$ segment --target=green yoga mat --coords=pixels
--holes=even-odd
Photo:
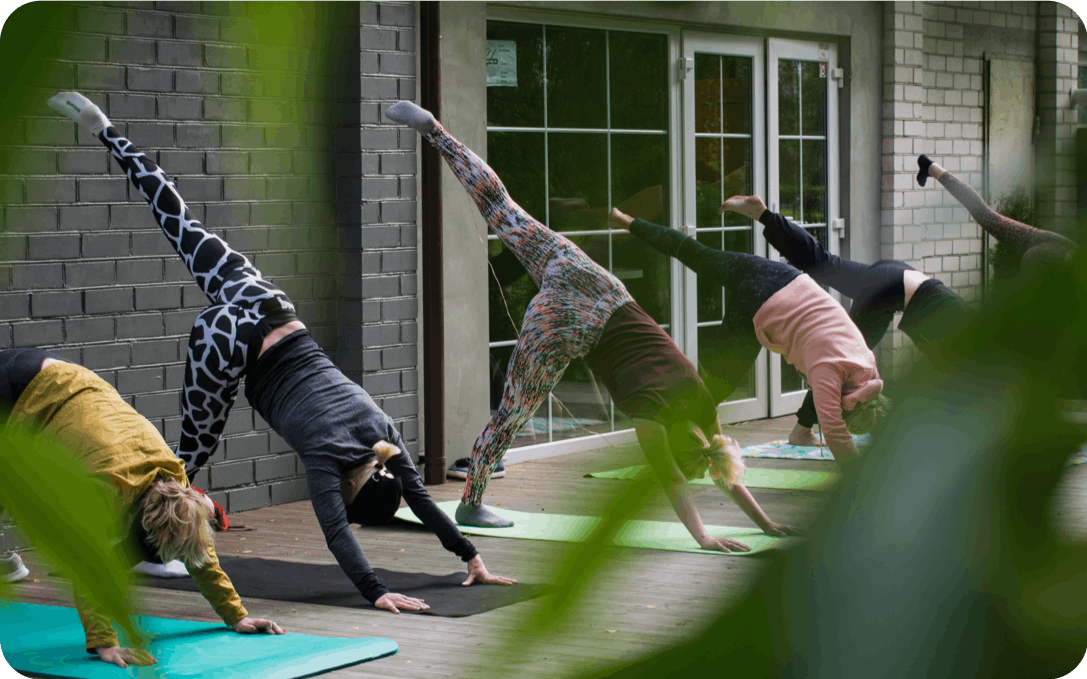
[[[743,556],[788,546],[801,538],[779,538],[766,535],[753,528],[705,526],[711,536],[731,538],[749,546],[752,551],[728,553],[701,549],[681,523],[633,520],[626,522],[613,541],[617,546],[722,555]],[[599,517],[523,512],[488,506],[495,513],[514,521],[516,525],[506,528],[482,528],[457,525],[464,534],[495,537],[580,543],[585,542],[601,521]],[[422,523],[408,508],[401,508],[396,514],[397,518],[416,524]],[[449,501],[437,504],[452,520],[459,501]]]
[[[381,638],[339,639],[291,633],[284,635],[240,635],[219,623],[192,622],[142,616],[137,617],[137,625],[152,637],[147,649],[159,661],[156,665],[126,670],[104,662],[85,651],[85,635],[75,610],[70,608],[0,601],[0,648],[6,661],[17,671],[37,676],[85,679],[117,679],[122,677],[188,679],[211,677],[218,679],[295,679],[314,676],[336,669],[395,654],[398,648],[396,642]]]
[[[740,481],[748,488],[766,488],[815,491],[829,491],[834,487],[840,477],[838,473],[817,471],[761,468],[748,468]],[[644,473],[650,473],[646,465],[637,465],[610,471],[597,472],[584,475],[591,478],[627,480],[633,479]],[[712,481],[707,475],[690,483],[698,485],[713,485]]]

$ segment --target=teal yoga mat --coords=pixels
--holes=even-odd
[[[85,637],[75,609],[0,601],[0,652],[15,670],[36,676],[81,679],[118,679],[122,677],[188,679],[211,677],[218,679],[296,679],[318,675],[336,669],[395,654],[398,648],[396,642],[381,638],[342,639],[290,633],[283,635],[240,635],[219,623],[193,622],[142,616],[137,617],[137,625],[152,637],[147,649],[159,661],[156,665],[125,670],[103,662],[85,651]]]
[[[813,491],[827,491],[832,490],[840,477],[839,473],[803,470],[747,468],[741,480],[747,488],[766,488]],[[646,465],[637,465],[615,470],[591,473],[584,476],[593,478],[604,479],[630,480],[646,473],[650,473]],[[712,481],[707,475],[690,483],[697,485],[713,485]]]
[[[681,523],[633,520],[626,522],[613,541],[617,546],[722,555],[743,556],[789,546],[801,538],[779,538],[766,535],[753,528],[705,526],[711,536],[735,539],[751,547],[751,551],[728,553],[701,549]],[[580,543],[585,542],[601,521],[599,517],[521,512],[488,505],[489,509],[502,516],[513,520],[516,525],[506,528],[482,528],[457,525],[461,532],[468,534],[495,537]],[[402,508],[396,514],[397,518],[416,524],[421,524],[409,508]],[[449,501],[437,504],[452,520],[459,501]]]

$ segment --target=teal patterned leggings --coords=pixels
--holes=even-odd
[[[594,347],[614,310],[634,300],[621,282],[570,241],[532,218],[512,200],[501,181],[490,167],[439,125],[424,137],[437,148],[477,206],[488,225],[518,259],[540,289],[528,305],[516,345],[512,353],[499,408],[475,442],[462,502],[479,507],[489,477],[514,437],[529,420],[561,377],[570,361],[585,355]]]

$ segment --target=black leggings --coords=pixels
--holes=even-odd
[[[720,330],[722,342],[729,349],[710,356],[703,356],[698,360],[705,372],[704,379],[714,398],[719,402],[725,400],[746,376],[762,348],[754,329],[753,318],[767,300],[802,273],[795,268],[784,263],[745,253],[723,251],[708,247],[673,229],[635,218],[630,229],[631,233],[664,254],[678,259],[705,281],[722,286],[727,291],[724,317]]]
[[[870,265],[856,262],[829,253],[807,230],[776,213],[766,209],[758,219],[766,227],[764,232],[767,239],[791,264],[810,276],[817,282],[832,288],[853,300],[850,310],[850,317],[861,332],[868,347],[873,348],[881,341],[893,321],[895,312],[902,311],[905,305],[904,272],[914,268],[903,262],[894,260],[882,260]],[[812,392],[809,390],[797,415],[799,425],[810,428],[818,421]]]
[[[25,348],[0,351],[0,404],[12,409],[28,385],[40,371],[42,362],[47,358],[51,358],[62,361],[67,360],[52,352],[37,348]]]

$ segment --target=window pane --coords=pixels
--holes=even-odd
[[[697,322],[721,321],[724,312],[723,301],[723,287],[717,282],[699,278],[697,282]],[[718,231],[699,232],[696,237],[698,242],[708,247],[718,250],[723,249],[723,233]]]
[[[698,329],[699,369],[707,386],[716,398],[722,394],[729,390],[721,378],[722,371],[720,369],[721,361],[733,350],[723,342],[720,326],[706,326]],[[754,384],[754,361],[751,368],[735,387],[725,400],[732,401],[753,397],[755,393]]]
[[[721,58],[715,55],[696,53],[695,57],[694,108],[696,133],[704,132],[717,133],[721,132]]]
[[[550,227],[557,231],[584,230],[601,230],[606,228],[606,216],[608,208],[607,134],[566,133],[548,133]]]
[[[798,67],[799,62],[781,59],[778,63],[778,81],[779,134],[786,135],[792,135],[799,134],[799,119],[800,97]]]
[[[516,86],[487,86],[487,125],[496,126],[543,127],[543,50],[542,26],[533,26],[528,24],[488,21],[487,26],[487,41],[512,41],[516,43],[515,48],[517,71]]]
[[[513,253],[497,240],[488,240],[488,248],[490,269],[488,273],[489,309],[489,338],[491,342],[496,342],[516,339],[519,334],[522,320],[532,297],[538,292],[538,288]]]
[[[635,135],[613,134],[611,138],[612,190],[611,204],[632,217],[645,219],[659,224],[667,222],[668,208],[668,167],[669,157],[666,135]]]
[[[496,413],[500,403],[509,362],[513,347],[495,347],[490,349],[490,408],[492,418]],[[545,399],[533,416],[515,437],[510,446],[514,447],[548,442],[548,419],[547,400]]]
[[[547,55],[547,89],[548,127],[585,128],[605,128],[607,123],[605,31],[599,30],[549,26],[546,31]]]
[[[751,164],[751,139],[728,138],[723,140],[723,159],[722,198],[726,199],[736,195],[751,195],[753,191],[752,179],[750,170]],[[750,223],[748,219],[734,212],[726,212],[724,218],[725,225]]]
[[[610,397],[605,384],[597,381],[582,359],[575,359],[567,368],[559,383],[553,390],[552,417],[553,440],[560,440],[611,431],[610,412]]]
[[[696,227],[701,228],[712,228],[721,224],[721,218],[718,212],[723,199],[721,182],[723,174],[722,149],[722,140],[718,138],[703,138],[695,138],[696,214]]]
[[[827,79],[825,75],[820,78],[820,62],[799,62],[801,83],[802,101],[802,134],[807,135],[826,135],[826,113]],[[827,66],[823,63],[824,73]]]
[[[546,218],[545,202],[546,198],[544,148],[544,134],[533,132],[493,132],[488,132],[488,146],[487,161],[502,181],[513,200],[532,216],[542,223]]]
[[[741,252],[749,254],[753,254],[753,231],[750,229],[727,231],[724,234],[724,250],[732,252]]]
[[[803,173],[804,177],[803,194],[803,218],[806,223],[826,223],[826,142],[822,140],[803,140]]]
[[[801,221],[802,217],[800,210],[800,186],[799,182],[800,160],[799,154],[800,146],[799,140],[781,139],[779,143],[779,188],[780,204],[779,213],[795,221]]]
[[[793,366],[785,361],[783,357],[781,361],[781,389],[782,393],[787,393],[801,390],[805,388],[802,374]]]
[[[608,36],[609,44],[611,127],[615,129],[641,129],[664,130],[667,125],[667,40],[666,35],[610,31]]]
[[[722,65],[722,75],[724,126],[723,132],[731,134],[751,134],[751,96],[752,92],[751,73],[751,59],[743,57],[721,57]]]
[[[665,255],[649,247],[642,241],[627,234],[613,236],[612,244],[613,272],[624,284],[636,301],[656,322],[666,327],[670,323],[671,305],[671,284],[669,260]]]

